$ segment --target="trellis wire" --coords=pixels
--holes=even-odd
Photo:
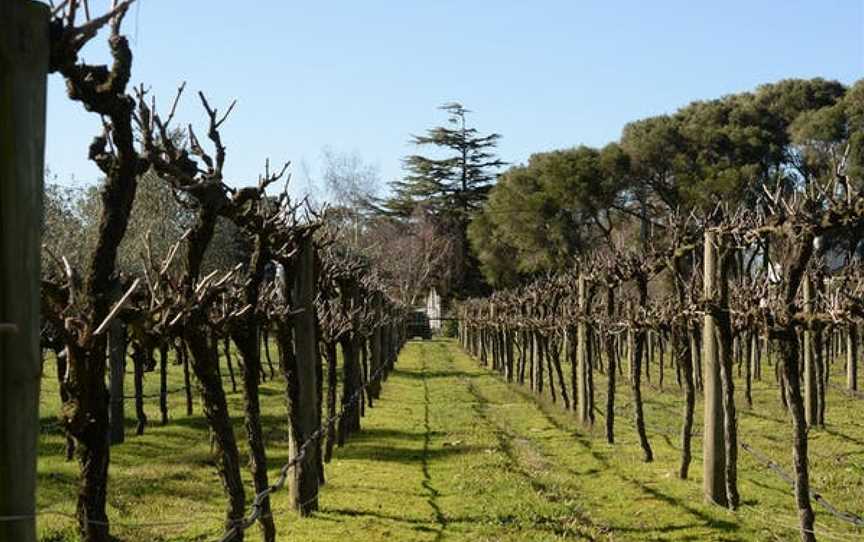
[[[852,524],[859,527],[864,527],[864,518],[856,514],[838,509],[832,505],[819,493],[810,489],[810,497],[818,503],[827,511],[838,519]],[[741,447],[761,463],[777,474],[782,479],[794,487],[795,481],[788,473],[768,456],[747,443],[740,441]]]
[[[228,542],[240,531],[244,531],[253,525],[261,516],[263,502],[269,495],[282,489],[287,481],[289,470],[304,459],[309,446],[329,434],[330,426],[334,424],[353,408],[362,397],[369,385],[378,380],[389,366],[386,362],[378,368],[363,385],[356,390],[341,407],[339,412],[326,420],[302,443],[297,454],[281,467],[276,482],[256,495],[251,506],[251,511],[247,516],[236,521],[234,525],[220,538],[218,542]],[[77,516],[73,514],[54,510],[43,510],[29,514],[7,515],[0,516],[0,522],[7,522],[31,520],[43,515],[55,515],[77,520]],[[123,528],[136,528],[187,525],[188,521],[164,521],[160,522],[125,523],[115,522],[110,524]],[[97,520],[87,520],[87,524],[108,526],[109,522]],[[317,491],[315,496],[300,505],[304,506],[318,497]]]
[[[253,525],[261,516],[263,500],[270,495],[282,489],[286,483],[289,470],[304,459],[308,447],[328,434],[331,426],[355,406],[368,386],[379,378],[388,366],[385,362],[362,386],[356,390],[342,406],[339,412],[326,420],[301,445],[296,455],[292,458],[281,468],[277,481],[256,495],[251,506],[251,511],[246,517],[238,520],[217,542],[230,542],[239,531],[244,531]],[[309,500],[300,506],[317,499],[317,494]]]

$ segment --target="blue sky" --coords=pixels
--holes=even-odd
[[[225,106],[235,97],[239,104],[222,131],[228,150],[226,172],[235,185],[255,181],[266,157],[275,162],[292,160],[296,191],[303,191],[318,179],[322,147],[356,153],[379,167],[384,183],[401,175],[401,157],[416,150],[407,143],[410,135],[445,121],[436,107],[444,102],[458,100],[474,111],[470,121],[482,131],[501,132],[500,156],[509,163],[523,162],[534,152],[585,144],[599,146],[618,138],[625,122],[673,110],[694,100],[713,98],[784,78],[821,76],[850,83],[864,76],[864,0],[586,1],[520,1],[440,0],[298,2],[283,0],[139,0],[128,16],[124,27],[134,47],[133,82],[149,85],[166,108],[179,82],[186,81],[188,91],[178,116],[183,123],[204,121],[194,91],[204,90],[213,104]],[[99,119],[65,97],[62,78],[52,74],[49,84],[47,164],[62,182],[90,182],[99,174],[86,158],[90,138],[99,130]],[[106,61],[103,35],[83,53],[87,62]],[[93,8],[106,6],[109,0],[90,0]]]

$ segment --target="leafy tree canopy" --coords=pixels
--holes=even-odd
[[[610,237],[614,226],[619,234],[632,235],[638,223],[644,236],[648,224],[670,212],[709,208],[719,201],[752,206],[763,187],[798,186],[834,174],[841,165],[854,177],[864,171],[864,81],[848,89],[837,81],[790,79],[760,86],[754,90],[711,100],[694,102],[673,113],[634,121],[624,127],[620,142],[599,150],[582,147],[533,155],[527,164],[509,169],[490,193],[488,203],[469,228],[471,245],[488,279],[500,285],[531,274],[567,266],[577,254]]]
[[[620,201],[620,194],[629,173],[629,158],[616,143],[600,150],[582,146],[576,148],[532,155],[527,165],[513,167],[503,175],[492,192],[486,206],[469,228],[469,237],[487,278],[493,284],[510,283],[518,277],[560,268],[572,262],[572,258],[609,235],[612,226],[608,209]]]

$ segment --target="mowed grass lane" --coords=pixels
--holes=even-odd
[[[321,511],[303,520],[289,510],[285,494],[275,494],[273,503],[279,540],[328,541],[394,541],[709,540],[796,540],[792,494],[777,477],[742,456],[741,485],[744,509],[736,514],[701,502],[701,439],[695,438],[691,481],[677,480],[678,436],[661,432],[661,427],[677,428],[681,401],[672,375],[664,393],[646,384],[646,409],[657,462],[643,465],[628,410],[629,395],[625,379],[619,391],[621,408],[614,447],[604,443],[601,416],[594,430],[579,428],[571,413],[534,397],[479,366],[451,340],[410,341],[383,388],[382,397],[363,419],[363,430],[336,452],[319,497]],[[181,393],[172,397],[172,421],[165,428],[153,424],[142,438],[127,430],[127,442],[113,448],[108,512],[115,524],[112,530],[122,540],[215,540],[220,532],[225,500],[210,457],[207,430],[196,404],[196,416],[185,418]],[[43,435],[40,463],[40,507],[73,512],[77,465],[62,461],[62,434],[50,431]],[[770,429],[754,442],[774,453],[777,460],[788,460],[788,425],[768,406],[774,399],[767,382],[754,390],[760,414],[742,413],[742,439]],[[280,379],[263,385],[262,401],[272,478],[288,457]],[[75,540],[69,518],[45,516],[39,526],[44,540]],[[240,394],[229,394],[241,451],[245,455]],[[830,522],[826,539],[854,540],[859,533]],[[829,408],[829,422],[861,404],[845,403]],[[860,462],[862,451],[850,440],[849,459]],[[598,375],[598,406],[603,404],[604,379]],[[180,523],[161,526],[123,526],[156,521]],[[158,420],[156,406],[150,399],[147,415]],[[833,432],[855,432],[856,426],[840,425]],[[148,393],[158,379],[149,374]],[[254,527],[247,539],[259,539]],[[45,382],[50,401],[51,383]],[[815,468],[820,483],[822,470]]]

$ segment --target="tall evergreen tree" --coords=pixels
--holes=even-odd
[[[430,129],[423,136],[412,136],[411,141],[416,146],[433,146],[443,150],[446,154],[440,158],[433,158],[417,154],[404,158],[404,166],[408,173],[404,179],[392,183],[394,195],[385,205],[394,214],[407,218],[418,204],[422,204],[440,216],[465,222],[483,202],[495,179],[497,169],[506,164],[493,153],[501,134],[480,135],[477,128],[468,128],[466,118],[471,111],[458,103],[448,103],[438,108],[448,113],[448,126],[441,126]]]
[[[481,207],[494,183],[498,169],[506,164],[493,152],[501,135],[494,133],[482,136],[476,128],[468,127],[466,117],[471,112],[459,103],[447,103],[438,108],[448,113],[448,125],[428,129],[425,135],[412,136],[411,143],[421,147],[433,147],[440,151],[438,158],[416,154],[408,156],[403,161],[407,174],[404,179],[392,182],[393,196],[384,202],[383,210],[387,214],[408,220],[417,206],[421,205],[440,221],[441,225],[451,231],[460,242],[459,259],[455,264],[460,268],[453,289],[457,296],[481,293],[485,286],[477,261],[470,252],[467,240],[467,227],[474,215]]]

